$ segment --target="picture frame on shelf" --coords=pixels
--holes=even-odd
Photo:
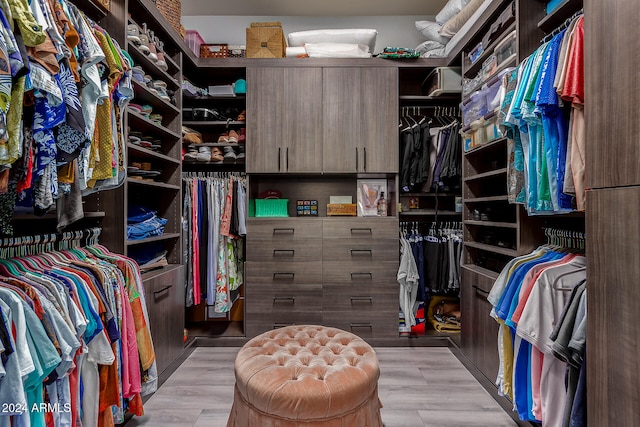
[[[357,179],[357,215],[360,217],[367,217],[378,216],[377,204],[383,192],[385,196],[388,194],[387,189],[387,181],[384,179]]]

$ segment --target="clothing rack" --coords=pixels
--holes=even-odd
[[[234,177],[241,178],[246,178],[246,173],[242,172],[183,172],[182,177],[187,179],[208,178],[230,178]]]
[[[21,257],[59,250],[65,250],[98,244],[98,239],[103,229],[96,227],[89,229],[52,234],[47,234],[6,238],[0,239],[0,259],[7,259],[17,257]]]
[[[575,249],[583,251],[585,250],[586,233],[578,231],[553,228],[543,228],[547,244],[549,245],[558,246],[569,249]]]
[[[402,106],[401,109],[401,116],[414,115],[428,115],[432,117],[454,117],[456,118],[461,117],[461,111],[459,107],[455,106]],[[428,113],[431,111],[433,113]]]
[[[546,35],[542,40],[541,38],[541,45],[551,40],[552,38],[563,30],[569,27],[572,22],[580,16],[584,14],[584,9],[580,9],[579,11],[575,12],[572,16],[568,18],[559,26],[550,33]]]

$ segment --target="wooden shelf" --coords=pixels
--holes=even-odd
[[[135,80],[132,80],[135,93],[134,102],[139,103],[138,101],[144,101],[143,103],[149,104],[154,108],[153,113],[158,113],[158,109],[162,112],[169,112],[175,114],[180,114],[181,110],[176,106],[158,96],[149,90],[147,86]]]
[[[141,124],[144,129],[141,130],[150,130],[161,134],[164,136],[169,136],[177,139],[181,138],[181,135],[164,127],[149,119],[132,109],[126,108],[129,115],[129,121],[133,118],[135,123]]]
[[[473,264],[463,264],[461,267],[473,272],[487,277],[495,281],[499,276],[499,273],[493,271]]]
[[[156,269],[141,274],[142,280],[145,281],[150,280],[161,275],[174,270],[182,267],[182,265],[178,264],[169,264],[169,265]]]
[[[237,147],[244,146],[244,144],[232,143],[188,143],[189,148],[190,147]]]
[[[469,225],[489,227],[508,228],[513,229],[517,229],[517,224],[515,223],[507,222],[485,221],[468,220],[464,220],[463,223]]]
[[[504,40],[505,36],[509,35],[512,31],[516,29],[516,23],[514,22],[504,31],[500,35],[500,36],[485,49],[484,49],[483,53],[476,62],[475,62],[466,69],[464,73],[464,77],[469,78],[475,77],[482,67],[482,65],[486,59],[490,57],[494,52],[495,46]]]
[[[433,216],[437,215],[448,216],[457,216],[461,215],[461,212],[450,211],[446,210],[440,210],[436,211],[435,209],[415,209],[408,211],[399,213],[400,216]]]
[[[417,192],[419,193],[400,193],[400,197],[460,197],[461,195],[462,194],[450,193],[423,193]]]
[[[175,239],[179,239],[182,235],[179,233],[165,233],[165,234],[144,239],[138,240],[126,240],[126,246],[133,246],[140,245],[148,243],[158,242]]]
[[[237,101],[246,101],[246,95],[237,95],[235,96],[202,96],[192,97],[184,96],[184,101],[232,101],[230,100]]]
[[[499,74],[504,70],[510,67],[515,67],[517,64],[517,54],[515,53],[506,59],[499,65],[494,73],[481,81],[471,90],[469,94],[462,98],[462,102],[463,104],[467,103],[470,99],[472,94],[481,89],[483,85],[493,81],[493,79],[497,79]]]
[[[37,216],[33,214],[27,213],[14,213],[12,217],[12,221],[23,221],[48,220],[57,220],[57,212],[50,212],[43,216]],[[86,219],[98,219],[106,217],[106,213],[101,211],[95,212],[84,212],[84,217],[78,221]]]
[[[155,159],[163,161],[169,163],[177,164],[181,164],[181,159],[172,157],[158,152],[153,151],[137,145],[131,143],[127,143],[128,150],[133,151],[141,155],[146,158]]]
[[[493,196],[474,198],[468,199],[464,199],[465,204],[466,203],[476,203],[485,202],[504,201],[508,201],[508,195],[500,195],[498,196]]]
[[[86,0],[83,2],[77,4],[82,5],[78,8],[83,12],[90,18],[95,21],[98,22],[107,16],[110,13],[102,7],[96,0]]]
[[[230,125],[245,126],[247,121],[184,121],[182,125],[191,127],[210,126],[225,126]]]
[[[128,184],[145,186],[154,188],[163,189],[167,189],[176,191],[180,191],[180,186],[161,182],[155,182],[140,180],[132,178],[127,178],[127,182]]]
[[[165,53],[165,59],[168,65],[172,67],[176,70],[180,70],[181,68],[179,64],[170,56]]]
[[[509,139],[505,137],[506,138],[501,138],[479,146],[472,149],[464,153],[465,156],[471,156],[481,152],[486,152],[498,148],[504,144],[505,154],[506,156],[506,143]]]
[[[578,11],[583,8],[583,0],[566,0],[553,11],[547,15],[537,24],[538,28],[548,33],[552,32],[556,28],[562,24],[565,20]]]
[[[503,168],[483,173],[469,176],[464,178],[463,181],[466,182],[482,179],[491,177],[496,176],[505,175],[507,172],[507,168]]]
[[[131,42],[129,40],[127,51],[137,63],[136,65],[141,65],[145,73],[149,73],[159,79],[164,81],[175,89],[180,88],[181,84],[172,76],[168,72],[161,69],[146,55],[136,46]]]
[[[466,246],[494,253],[512,257],[516,257],[518,252],[514,249],[507,248],[476,242],[465,241],[464,244]]]

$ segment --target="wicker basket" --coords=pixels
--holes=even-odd
[[[180,0],[154,0],[156,6],[164,17],[175,30],[179,33],[181,32],[181,4]]]
[[[282,27],[280,22],[265,22],[263,23],[251,23],[251,27],[246,29],[246,57],[251,58],[284,58],[286,51],[286,43]]]
[[[202,44],[200,47],[200,58],[228,58],[228,44]]]
[[[96,0],[94,3],[102,9],[109,13],[110,10],[111,0]]]

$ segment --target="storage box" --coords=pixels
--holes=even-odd
[[[516,53],[516,32],[515,30],[505,37],[500,43],[496,45],[494,52],[496,57],[498,66],[503,63]]]
[[[463,120],[463,126],[469,126],[475,121],[485,116],[488,112],[485,95],[482,91],[478,91],[471,94],[470,98],[464,103],[460,104]]]
[[[279,22],[265,22],[261,23],[251,23],[250,27],[246,29],[246,58],[281,58],[285,57],[286,49],[286,43],[281,23]]]
[[[246,56],[246,46],[244,45],[229,45],[228,48],[228,57],[231,58],[245,58]]]
[[[503,137],[503,135],[499,125],[500,120],[498,114],[493,114],[485,119],[483,124],[485,141],[489,142]]]
[[[255,199],[255,217],[288,217],[288,199]]]
[[[357,204],[327,204],[327,216],[357,216]]]
[[[200,58],[228,58],[228,44],[202,44],[200,47]]]
[[[200,51],[201,45],[205,43],[204,39],[201,36],[198,31],[194,30],[186,30],[185,41],[190,49],[196,56],[200,57]]]
[[[453,94],[462,92],[462,84],[461,67],[437,67],[431,72],[426,77],[422,84],[423,93],[429,96],[437,96],[445,94]]]
[[[297,216],[318,216],[318,200],[297,200],[296,208],[296,212]]]
[[[472,135],[473,143],[472,141],[473,147],[477,147],[486,143],[487,143],[485,127],[484,126],[484,120],[480,119],[473,122],[470,129]]]

